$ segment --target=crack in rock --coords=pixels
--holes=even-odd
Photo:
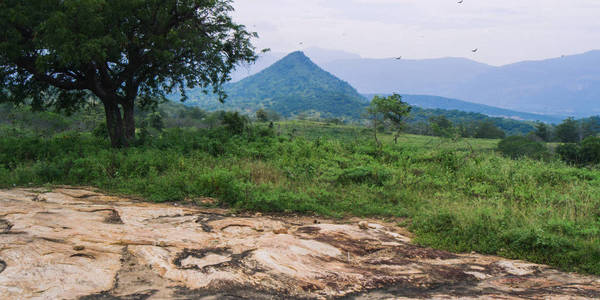
[[[85,253],[78,253],[70,255],[70,257],[80,257],[87,258],[93,260],[95,260],[96,259],[94,255],[89,254]]]
[[[213,227],[207,224],[208,223],[212,221],[220,220],[225,218],[225,216],[220,214],[209,214],[203,213],[199,215],[198,216],[195,222],[200,225],[203,231],[208,233],[213,232]]]
[[[0,273],[1,273],[5,270],[7,266],[6,262],[0,259]]]

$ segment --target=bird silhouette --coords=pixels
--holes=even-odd
[[[393,59],[400,60],[402,59],[402,56],[400,56]]]
[[[472,53],[476,53],[478,50],[478,48],[476,48],[470,51],[474,52]]]
[[[465,1],[464,0],[460,0],[456,3],[461,4]]]

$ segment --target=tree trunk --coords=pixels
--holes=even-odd
[[[105,110],[107,127],[112,148],[119,148],[128,147],[133,144],[135,137],[134,105],[132,101],[126,101],[124,105],[120,105],[123,107],[122,111],[116,101],[104,99],[103,102]]]
[[[376,144],[379,150],[379,147],[380,149],[382,145],[381,143],[378,139],[377,135],[378,125],[377,120],[377,116],[375,116],[373,120],[374,126],[374,137]]]
[[[135,139],[135,130],[134,107],[134,102],[135,101],[131,100],[132,101],[126,100],[126,104],[123,105],[123,114],[124,130],[125,138],[129,143],[130,145]]]
[[[107,127],[112,148],[116,148],[127,147],[123,123],[123,119],[118,104],[111,102],[107,101],[103,101],[105,110]]]

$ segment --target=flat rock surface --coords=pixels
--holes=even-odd
[[[587,299],[600,297],[600,278],[560,272],[547,266],[475,254],[457,254],[415,246],[401,228],[382,223],[352,222],[338,225],[330,221],[315,222],[307,218],[260,216],[236,216],[225,210],[147,203],[104,195],[88,190],[65,188],[50,191],[18,189],[0,191],[0,298],[7,299],[323,299],[341,298],[354,299],[462,298],[501,299]]]

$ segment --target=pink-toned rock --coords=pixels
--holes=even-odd
[[[457,298],[476,299],[586,299],[600,297],[600,279],[596,277],[562,273],[546,266],[476,254],[460,255],[416,246],[396,227],[374,223],[335,224],[327,221],[315,222],[311,219],[301,222],[296,218],[275,218],[259,215],[250,217],[230,216],[222,210],[139,202],[81,189],[64,188],[51,191],[17,189],[0,191],[0,299],[106,299],[110,298],[189,299],[212,299],[238,297],[257,299],[290,298],[327,299],[347,296],[357,299]]]

